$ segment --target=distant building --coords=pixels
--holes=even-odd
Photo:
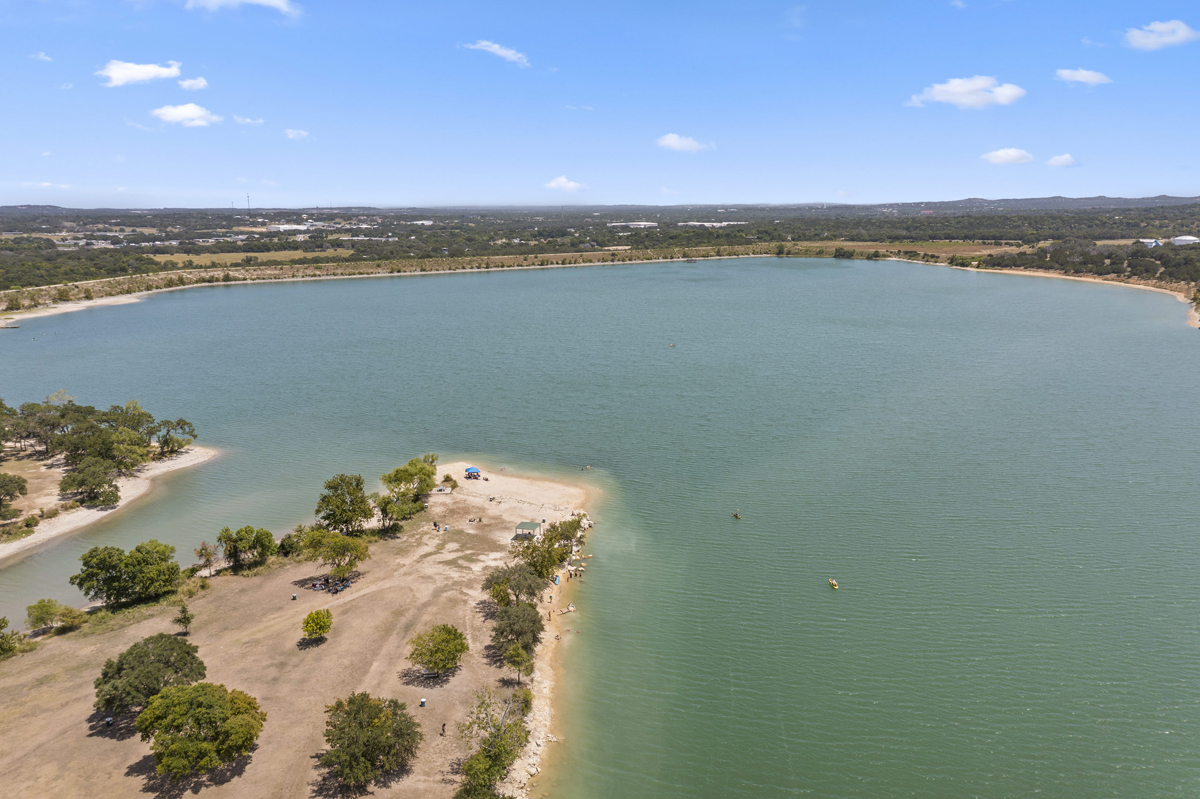
[[[639,221],[634,222],[619,222],[607,223],[607,226],[613,227],[616,226],[623,226],[633,228],[649,228],[658,227],[658,223]]]
[[[1172,239],[1171,244],[1178,246],[1182,246],[1200,243],[1200,238],[1192,236],[1180,236]]]
[[[1161,245],[1161,242],[1155,239],[1138,239],[1139,243],[1144,244],[1148,248],[1153,248]]]
[[[267,226],[267,230],[271,232],[302,231],[310,228],[307,224],[292,225],[284,224],[272,224]]]

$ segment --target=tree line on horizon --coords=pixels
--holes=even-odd
[[[742,224],[713,228],[682,227],[673,223],[689,218],[687,209],[664,209],[649,216],[658,228],[636,229],[607,226],[615,211],[598,218],[574,210],[561,216],[481,212],[439,217],[434,225],[413,228],[409,219],[383,213],[369,216],[374,228],[347,232],[388,241],[339,239],[340,231],[312,230],[302,242],[288,232],[258,232],[251,241],[198,244],[196,240],[234,227],[233,217],[199,211],[151,215],[123,221],[162,225],[158,234],[116,232],[134,229],[110,225],[111,231],[78,234],[97,242],[153,242],[169,239],[179,244],[139,248],[60,250],[48,239],[27,233],[68,231],[78,226],[95,226],[96,220],[88,214],[61,214],[45,217],[0,217],[0,228],[24,234],[0,240],[0,290],[48,286],[97,279],[141,275],[212,266],[210,255],[244,253],[241,266],[423,260],[427,259],[584,253],[617,245],[642,250],[699,247],[725,247],[757,243],[862,241],[894,244],[957,241],[1031,245],[1051,240],[1160,238],[1200,232],[1200,205],[1122,209],[1092,209],[1063,211],[890,213],[877,209],[870,213],[830,210],[829,215],[788,217],[786,208],[775,211],[781,218],[764,218],[756,209]],[[272,258],[281,251],[302,251],[304,256]],[[352,249],[351,255],[328,256],[329,249]],[[176,256],[160,262],[154,254]]]

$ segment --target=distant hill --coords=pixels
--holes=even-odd
[[[834,216],[913,215],[925,212],[944,213],[988,213],[1107,210],[1200,205],[1200,197],[1181,197],[1161,195],[1155,197],[1129,198],[1100,196],[1079,198],[1062,197],[995,199],[971,198],[949,201],[861,204],[828,203],[768,204],[755,203],[697,204],[665,206],[623,205],[565,206],[567,214],[661,215],[671,217],[697,213],[731,212],[752,217],[776,215],[789,216]],[[347,206],[334,208],[254,208],[252,213],[318,212],[322,213],[406,215],[491,212],[559,214],[565,209],[561,206],[470,206],[384,207]],[[49,205],[0,205],[0,217],[57,216],[86,216],[112,214],[183,214],[199,212],[218,214],[245,213],[245,209],[210,208],[117,209],[113,208],[75,209]]]

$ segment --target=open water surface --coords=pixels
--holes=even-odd
[[[1200,563],[1196,477],[1200,472],[1200,333],[1184,325],[1185,307],[1168,296],[1119,288],[884,262],[739,258],[730,261],[212,287],[156,295],[140,303],[31,320],[0,334],[0,396],[13,405],[65,388],[79,402],[104,406],[137,397],[155,415],[189,418],[222,458],[163,480],[155,498],[0,572],[0,613],[22,620],[24,606],[43,596],[79,601],[66,582],[87,547],[159,538],[187,552],[227,523],[283,530],[310,518],[322,481],[338,471],[376,476],[420,452],[485,453],[491,464],[520,464],[610,486],[589,544],[595,564],[574,594],[579,629],[566,643],[561,715],[566,740],[540,789],[556,797],[1178,797],[1200,794]]]

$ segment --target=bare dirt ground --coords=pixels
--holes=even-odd
[[[377,797],[450,797],[458,787],[457,762],[469,753],[455,730],[479,687],[507,688],[512,678],[490,649],[490,607],[479,587],[484,570],[507,561],[508,544],[518,521],[562,520],[588,500],[585,488],[489,473],[490,481],[462,481],[464,464],[446,464],[463,486],[456,494],[432,496],[429,511],[406,524],[398,538],[377,542],[352,589],[336,596],[305,589],[323,570],[316,563],[288,563],[257,577],[220,576],[187,604],[197,618],[189,638],[208,667],[207,679],[254,695],[269,715],[255,752],[241,761],[209,776],[174,784],[155,775],[153,758],[127,721],[108,729],[93,709],[93,682],[104,662],[143,637],[172,631],[173,606],[157,607],[142,620],[112,632],[88,634],[87,630],[50,639],[35,651],[0,663],[0,737],[0,764],[5,793],[22,797],[179,797],[202,790],[205,797],[321,797],[338,795],[314,759],[324,749],[324,707],[357,690],[401,700],[421,723],[425,739],[411,772],[372,788]],[[466,634],[471,649],[460,668],[443,680],[426,680],[404,659],[412,635],[439,623],[452,623]],[[321,645],[302,644],[300,625],[305,614],[321,607],[333,611],[333,630]],[[434,532],[433,520],[450,527],[449,532]]]
[[[32,448],[22,451],[15,447],[9,447],[4,450],[4,458],[0,462],[0,471],[21,476],[26,479],[28,494],[13,501],[13,506],[25,513],[35,512],[40,509],[54,507],[60,500],[58,486],[62,478],[64,470],[61,459],[46,461],[40,451]]]

